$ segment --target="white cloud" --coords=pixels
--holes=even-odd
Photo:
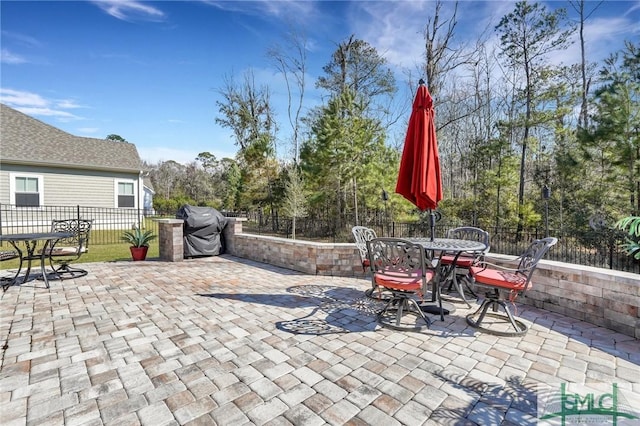
[[[0,88],[0,100],[5,104],[14,107],[24,106],[41,107],[48,106],[49,102],[39,95],[34,93],[28,92],[5,88]]]
[[[15,109],[24,113],[31,116],[42,116],[55,117],[62,121],[67,121],[81,119],[81,118],[75,115],[68,112],[64,111],[57,110],[45,107],[41,108],[35,107],[15,107]]]
[[[10,39],[24,46],[33,47],[41,47],[42,43],[38,40],[30,36],[10,31],[3,30],[1,33],[4,38]]]
[[[602,17],[589,19],[585,24],[584,34],[585,40],[585,52],[587,61],[594,63],[600,63],[611,54],[623,48],[624,46],[623,42],[638,33],[640,28],[636,22],[622,16],[613,16],[609,17]],[[581,54],[579,42],[579,35],[576,31],[571,38],[573,44],[566,49],[553,51],[547,56],[551,64],[558,65],[562,64],[567,65],[581,63]]]
[[[596,57],[588,58],[591,60],[600,60],[606,57],[612,52],[618,49],[612,49],[612,45],[617,45],[622,49],[624,40],[631,40],[631,37],[637,37],[640,32],[640,26],[638,22],[629,18],[615,17],[610,17],[606,18],[600,18],[589,20],[585,26],[585,35],[588,54]]]
[[[351,12],[361,17],[350,21],[354,23],[354,32],[359,38],[367,41],[377,49],[379,54],[386,58],[389,64],[405,68],[413,68],[415,64],[423,60],[424,56],[424,38],[423,33],[429,11],[430,4],[423,1],[412,1],[410,2],[370,2],[356,3],[357,9]],[[366,19],[361,18],[366,15]]]
[[[625,16],[626,16],[632,13],[637,10],[640,10],[640,1],[636,0],[634,4],[633,2],[632,4],[628,11],[625,12]]]
[[[20,64],[28,62],[27,59],[22,56],[13,53],[7,49],[2,48],[0,52],[0,62],[4,64]]]
[[[309,18],[317,17],[319,12],[316,6],[316,2],[310,1],[288,0],[281,0],[277,1],[269,0],[248,1],[208,0],[204,0],[201,2],[216,7],[222,10],[245,13],[250,15],[263,16],[269,16],[284,20],[299,21],[303,21]]]
[[[85,107],[76,103],[75,101],[66,99],[68,100],[61,100],[55,101],[56,105],[56,107],[64,109],[70,109],[85,108]]]
[[[388,61],[390,65],[405,69],[415,69],[418,64],[424,63],[424,33],[428,19],[433,17],[435,10],[434,2],[425,0],[417,0],[408,2],[354,2],[350,13],[355,17],[347,21],[353,22],[353,31],[358,37],[371,43]],[[623,40],[639,36],[640,27],[632,12],[640,7],[640,2],[637,2],[625,12],[608,16],[602,14],[589,18],[585,25],[586,44],[588,59],[595,62],[600,61],[610,53],[622,46]],[[499,42],[494,29],[502,17],[513,10],[515,3],[508,1],[498,1],[480,2],[464,1],[458,3],[457,18],[458,22],[454,34],[457,41],[474,43],[483,33],[493,45]],[[553,63],[576,63],[580,61],[580,50],[575,45],[565,51],[554,53],[550,58]],[[440,13],[440,24],[451,17],[455,3],[444,1]],[[454,41],[452,48],[458,48]]]
[[[268,0],[262,0],[258,3],[263,6],[266,12],[276,17],[288,19],[305,19],[314,15],[316,8],[314,2],[309,1],[287,0],[278,1]]]
[[[139,1],[105,0],[93,0],[92,2],[109,15],[121,20],[128,21],[138,20],[157,21],[163,21],[165,18],[165,14],[161,10]]]
[[[0,88],[0,101],[9,106],[30,116],[41,116],[54,117],[61,121],[65,122],[83,119],[80,117],[63,109],[79,108],[79,106],[72,101],[68,100],[53,100],[47,99],[38,94],[34,93],[6,88]]]
[[[435,2],[426,0],[405,2],[354,2],[351,11],[353,18],[347,20],[353,24],[352,32],[359,38],[368,42],[387,60],[390,66],[401,73],[407,70],[414,71],[422,68],[425,61],[425,33],[429,19],[433,19],[435,12]],[[486,38],[487,34],[492,32],[496,14],[504,12],[506,7],[514,7],[512,2],[459,2],[456,14],[457,23],[454,29],[453,39],[448,46],[453,50],[458,49],[469,50],[478,38]],[[444,1],[439,14],[439,25],[444,27],[439,29],[437,36],[441,37],[445,34],[447,22],[453,16],[455,3]]]

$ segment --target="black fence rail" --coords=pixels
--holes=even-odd
[[[640,262],[629,256],[621,247],[625,240],[625,234],[608,228],[597,230],[584,230],[566,231],[550,230],[549,235],[558,238],[558,243],[547,255],[545,259],[636,273],[640,273]],[[296,219],[296,238],[330,242],[353,242],[351,227],[355,224],[336,225],[334,221]],[[528,229],[519,233],[510,228],[488,228],[491,238],[490,252],[511,255],[520,255],[532,240],[545,237],[545,230],[540,228]],[[379,222],[377,223],[359,223],[375,230],[378,236],[386,236],[402,238],[422,237],[431,236],[429,223],[421,222],[404,223],[400,222]],[[249,215],[249,220],[243,225],[243,229],[251,233],[272,235],[290,238],[292,233],[292,220],[280,219],[275,226],[272,222],[267,223],[253,220]],[[458,224],[444,224],[440,222],[436,225],[434,237],[445,237],[448,230],[460,225]]]
[[[151,230],[157,234],[158,228],[158,223],[152,219],[159,217],[145,215],[143,209],[133,209],[101,208],[81,206],[53,206],[31,207],[18,207],[7,204],[0,204],[0,235],[36,232],[45,232],[51,230],[51,221],[55,219],[59,220],[79,218],[77,219],[93,220],[89,244],[96,245],[123,243],[120,239],[123,231],[139,227],[146,230]]]
[[[90,243],[97,245],[123,243],[120,239],[123,231],[138,227],[158,233],[158,224],[154,219],[165,217],[175,217],[175,215],[155,216],[145,215],[143,209],[125,209],[78,206],[46,206],[34,208],[27,208],[6,204],[0,204],[0,235],[49,231],[52,219],[93,219]],[[547,255],[547,259],[570,263],[631,272],[640,274],[640,262],[627,255],[621,247],[625,239],[624,233],[607,228],[596,230],[550,231],[550,235],[557,237],[559,242]],[[311,219],[296,219],[296,238],[330,242],[352,242],[351,224],[338,225],[334,221]],[[531,240],[546,236],[543,229],[529,229],[518,233],[509,227],[488,229],[491,236],[491,252],[518,256]],[[359,223],[374,229],[378,235],[405,238],[430,236],[430,228],[427,222],[390,222],[378,221],[374,223]],[[257,215],[224,212],[225,216],[246,216],[249,220],[242,225],[246,232],[279,236],[290,238],[292,233],[292,220],[279,218],[275,223]],[[460,225],[441,221],[436,225],[434,237],[444,237],[449,229]]]

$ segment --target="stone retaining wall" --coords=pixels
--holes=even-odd
[[[236,234],[235,239],[236,246],[234,251],[229,253],[236,256],[274,265],[314,275],[353,276],[358,275],[365,276],[360,260],[360,255],[354,243],[321,243],[249,234]]]
[[[533,286],[516,301],[531,305],[613,330],[640,339],[640,275],[624,272],[553,261],[541,260],[532,279]],[[513,260],[514,256],[490,255],[495,263],[513,267],[508,261]]]
[[[640,275],[630,273],[544,260],[539,263],[533,279],[534,287],[517,300],[521,303],[530,304],[540,308],[611,329],[630,336],[640,339]],[[313,275],[366,276],[362,269],[359,254],[355,244],[347,243],[321,243],[242,233],[242,219],[230,218],[229,223],[224,232],[227,253],[232,255],[286,268]],[[491,254],[493,262],[506,264],[515,257]],[[161,248],[161,258],[163,252],[170,252]],[[160,241],[171,241],[168,237]]]

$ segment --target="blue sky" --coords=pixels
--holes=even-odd
[[[225,76],[241,81],[246,70],[252,68],[257,84],[269,84],[280,122],[286,123],[285,87],[282,80],[266,56],[267,49],[277,43],[283,44],[283,37],[290,23],[305,30],[308,41],[308,105],[312,107],[320,95],[312,88],[337,45],[352,34],[374,46],[396,73],[400,86],[405,86],[408,71],[415,77],[423,59],[424,31],[427,18],[432,15],[433,2],[427,1],[153,1],[1,1],[0,6],[1,52],[0,101],[74,135],[101,138],[116,133],[136,145],[142,158],[151,162],[173,160],[184,163],[194,160],[198,153],[208,150],[219,158],[235,156],[237,149],[229,131],[216,124],[218,92],[224,85]],[[636,42],[640,39],[640,0],[632,1],[605,1],[592,16],[586,29],[589,60],[601,59],[621,47],[624,39]],[[458,13],[459,40],[474,39],[489,27],[490,34],[501,17],[513,9],[513,1],[461,1]],[[571,49],[558,56],[566,63],[579,61],[579,50]],[[549,8],[566,7],[575,16],[567,2],[545,2]],[[454,2],[445,2],[446,9],[452,7]],[[587,8],[595,6],[598,2],[589,2]],[[489,42],[496,42],[494,33]]]

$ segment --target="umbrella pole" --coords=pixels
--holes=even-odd
[[[435,214],[434,214],[432,209],[429,209],[430,229],[430,233],[431,241],[434,241],[435,231]]]

